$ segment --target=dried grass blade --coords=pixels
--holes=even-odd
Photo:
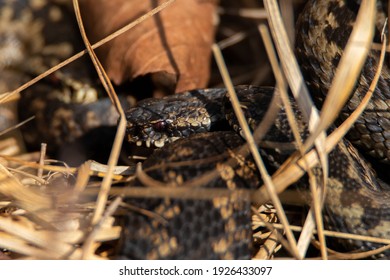
[[[260,33],[262,36],[263,40],[277,83],[277,88],[279,88],[281,93],[281,97],[286,111],[288,120],[290,124],[299,151],[302,157],[305,153],[296,120],[286,89],[287,87],[285,80],[278,63],[276,54],[272,45],[270,36],[267,28],[263,24],[259,28]],[[327,258],[325,239],[323,233],[323,224],[321,212],[322,206],[322,195],[319,195],[317,191],[317,183],[316,178],[310,168],[306,168],[308,172],[313,199],[313,205],[312,209],[314,209],[315,219],[317,225],[321,247],[321,252],[323,259]],[[310,243],[311,237],[310,239],[311,233],[315,226],[314,220],[309,218],[305,223],[307,225],[300,237],[297,244],[299,252],[304,256]],[[325,186],[323,184],[319,193],[324,193]],[[311,217],[311,211],[308,216]]]
[[[305,118],[309,125],[310,132],[314,131],[319,120],[319,116],[318,111],[313,103],[299,68],[297,61],[291,48],[288,38],[276,0],[264,0],[264,4],[268,15],[268,20],[273,38],[280,58],[282,68],[293,94],[303,113]],[[316,139],[316,147],[319,154],[322,167],[324,170],[324,181],[327,174],[327,157],[325,152],[324,154],[323,144],[325,137],[325,133],[320,133]]]
[[[285,225],[286,235],[292,249],[292,252],[295,257],[299,259],[301,258],[296,246],[296,241],[289,227],[289,223],[282,206],[270,176],[267,171],[258,150],[254,139],[245,118],[235,91],[220,50],[215,43],[212,47],[213,53],[217,62],[218,67],[223,79],[225,85],[228,91],[233,108],[250,150],[253,157],[256,165],[259,170],[268,192],[273,203],[278,212],[279,217],[282,223]]]
[[[12,236],[20,238],[25,241],[29,243],[44,249],[54,255],[60,256],[72,250],[72,246],[68,244],[61,242],[57,237],[55,232],[42,232],[35,230],[35,228],[24,226],[21,222],[15,221],[10,217],[0,217],[0,229],[5,232],[11,234]]]
[[[271,259],[272,255],[280,244],[278,240],[278,236],[277,231],[278,230],[274,229],[261,247],[260,249],[252,259],[256,259],[260,260]]]
[[[382,49],[377,71],[371,84],[365,96],[362,101],[353,113],[336,129],[327,137],[325,147],[328,154],[340,141],[345,135],[353,124],[365,109],[373,93],[380,76],[385,56],[386,46],[386,40],[384,36],[382,45]],[[277,188],[277,192],[282,192],[290,185],[300,179],[305,173],[305,163],[308,163],[310,168],[318,164],[318,159],[314,151],[309,151],[304,157],[294,164],[288,166],[283,170],[275,175],[273,178],[274,183]],[[253,195],[253,201],[260,203],[265,203],[270,199],[264,188],[262,187]]]
[[[0,165],[0,193],[8,197],[14,198],[16,203],[23,209],[33,213],[37,212],[42,209],[49,209],[51,205],[50,198],[36,192],[31,189],[27,188],[20,183],[6,168]]]
[[[97,240],[103,225],[106,220],[113,215],[116,210],[119,206],[122,201],[122,197],[117,197],[108,207],[104,214],[99,220],[97,224],[95,224],[92,230],[85,241],[83,246],[82,251],[81,259],[90,259],[93,255],[92,250],[93,252],[96,247],[96,242]]]
[[[82,20],[78,0],[73,0],[73,4],[75,12],[81,35],[93,63],[103,85],[110,98],[116,107],[120,115],[120,119],[112,148],[108,162],[108,167],[106,175],[103,179],[91,223],[94,228],[87,238],[83,246],[82,258],[84,259],[89,257],[92,253],[95,242],[95,238],[100,227],[104,210],[108,199],[109,192],[113,178],[113,174],[114,168],[118,161],[119,156],[126,129],[126,120],[123,109],[115,92],[111,83],[95,53],[94,52],[85,32]]]
[[[19,87],[11,92],[7,92],[0,95],[0,104],[14,97],[16,98],[19,93],[44,78],[65,66],[70,63],[78,59],[87,53],[87,50],[83,50],[62,62],[53,67],[24,84]],[[140,17],[127,25],[123,27],[92,45],[92,49],[95,49],[110,41],[114,39],[125,32],[126,32],[147,19],[166,8],[167,7],[172,4],[176,0],[167,0],[167,1],[158,6]]]
[[[19,253],[26,256],[29,256],[35,259],[54,259],[59,258],[59,256],[45,250],[37,248],[29,244],[25,241],[15,237],[16,236],[12,235],[0,232],[0,247],[5,248],[6,248],[11,251]]]
[[[356,240],[369,242],[382,244],[386,244],[390,245],[390,239],[383,238],[370,236],[354,234],[341,232],[337,232],[328,230],[324,230],[324,234],[328,237],[335,237],[339,238]],[[294,225],[290,225],[292,230],[298,232],[302,231],[303,227]],[[283,225],[279,223],[275,223],[271,225],[276,229],[283,229]],[[266,223],[263,221],[259,222],[257,222],[256,225],[261,226],[266,226]],[[314,231],[313,234],[317,233],[318,232]]]
[[[268,15],[268,19],[284,72],[293,94],[302,111],[305,118],[309,125],[309,131],[312,132],[315,128],[319,120],[317,109],[312,102],[299,69],[298,64],[292,50],[290,41],[289,41],[285,27],[283,23],[277,3],[272,0],[265,0],[264,2]],[[323,188],[326,186],[328,171],[327,155],[324,150],[325,132],[322,132],[316,137],[315,144],[323,171],[323,178],[319,185]],[[323,197],[319,197],[317,193],[317,185],[314,176],[310,176],[311,188],[313,191],[313,205],[317,224],[321,232],[322,226],[322,219],[320,214],[322,206]],[[300,238],[298,245],[298,249],[301,255],[305,255],[310,240]],[[312,231],[314,227],[314,222],[308,219],[308,224],[307,231]],[[326,255],[325,245],[323,245],[321,252],[325,259]],[[303,154],[308,150],[302,145],[299,150]],[[290,125],[294,128],[294,123],[289,120]],[[325,239],[321,237],[322,245],[325,243]],[[324,190],[318,192],[320,194],[325,194]]]
[[[370,48],[374,34],[376,7],[376,0],[363,0],[360,6],[356,21],[352,32],[335,73],[333,81],[323,105],[320,117],[320,121],[316,128],[305,143],[305,147],[309,147],[311,143],[321,131],[328,129],[330,125],[332,125],[353,92],[353,89],[359,77]]]
[[[85,238],[85,232],[84,232],[80,230],[76,230],[74,231],[64,231],[56,233],[57,238],[63,242],[65,242],[71,244],[77,244],[82,242]],[[96,240],[100,242],[112,240],[119,238],[120,233],[121,231],[121,227],[119,226],[115,226],[110,228],[105,228],[99,231],[96,236]],[[42,231],[42,232],[47,234],[52,233],[49,231]]]
[[[31,116],[33,117],[28,118],[25,120],[13,126],[8,128],[1,131],[0,132],[0,136],[4,135],[9,132],[18,128],[30,121],[34,119],[35,117],[36,116]]]

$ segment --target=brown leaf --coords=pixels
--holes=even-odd
[[[116,84],[152,73],[152,81],[160,88],[171,88],[178,92],[191,89],[205,87],[208,83],[211,46],[214,36],[214,27],[213,23],[215,8],[215,1],[193,0],[177,0],[161,12],[150,18],[98,49],[98,53],[109,76]],[[106,36],[143,15],[165,1],[157,0],[84,0],[81,1],[84,20],[88,29],[88,35],[93,42]]]

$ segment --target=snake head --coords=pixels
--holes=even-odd
[[[154,146],[160,148],[166,144],[175,141],[180,138],[186,137],[198,131],[206,131],[209,123],[206,117],[206,122],[201,118],[199,122],[199,117],[205,115],[202,109],[196,109],[191,112],[191,108],[189,108],[188,103],[181,99],[177,100],[171,97],[169,100],[163,99],[147,99],[139,103],[137,107],[132,108],[126,112],[127,126],[127,140],[140,146],[144,145],[148,147]]]
[[[152,145],[159,148],[164,146],[166,143],[175,141],[176,139],[173,132],[171,131],[173,128],[171,120],[158,118],[156,115],[155,118],[151,118],[146,121],[141,122],[141,120],[133,121],[133,117],[136,115],[139,115],[139,111],[143,111],[143,108],[134,108],[134,110],[129,110],[126,115],[127,121],[126,131],[127,133],[127,139],[130,143],[134,143],[138,146],[146,145],[148,148]]]
[[[126,112],[127,128],[127,140],[140,146],[145,145],[148,147],[154,146],[160,148],[166,144],[188,136],[195,133],[207,132],[212,128],[213,124],[222,118],[221,105],[221,100],[224,92],[215,90],[212,91],[202,90],[193,91],[172,95],[161,99],[153,98],[143,100],[139,102],[137,106],[130,109]]]

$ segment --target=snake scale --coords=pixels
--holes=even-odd
[[[227,126],[224,116],[229,115],[230,126],[237,128],[228,103],[225,89],[204,89],[158,99],[144,100],[127,112],[128,141],[158,148],[142,165],[143,171],[153,182],[161,182],[176,187],[182,185],[192,194],[199,194],[200,198],[126,198],[124,202],[142,211],[128,211],[119,218],[123,228],[115,258],[156,259],[247,259],[252,256],[252,236],[250,203],[247,190],[254,190],[263,183],[249,155],[243,158],[236,150],[245,143],[240,134],[232,131],[214,131]],[[378,178],[370,166],[351,143],[385,163],[390,162],[390,116],[389,69],[385,66],[379,84],[368,107],[349,134],[350,142],[344,139],[329,155],[329,177],[324,208],[326,227],[333,230],[385,238],[390,238],[390,185]],[[62,39],[47,39],[44,31],[43,18],[59,23],[64,19],[61,4],[38,1],[12,1],[2,0],[1,4],[0,33],[0,67],[3,77],[12,77],[10,85],[1,80],[2,89],[7,90],[57,62],[58,58],[69,56],[69,44]],[[297,36],[296,53],[310,89],[318,94],[317,100],[320,104],[328,90],[352,27],[359,6],[358,1],[346,0],[309,0],[297,23]],[[76,66],[78,76],[85,72],[86,81],[72,76],[73,70],[59,72],[37,88],[38,93],[23,94],[20,103],[22,119],[33,113],[37,115],[36,124],[44,138],[58,145],[67,136],[69,142],[91,128],[81,124],[93,122],[93,127],[101,125],[112,125],[114,121],[106,115],[110,122],[102,123],[98,115],[111,110],[108,103],[96,102],[88,104],[65,103],[71,97],[49,100],[54,87],[69,93],[75,89],[89,92],[90,75],[88,69]],[[271,88],[244,86],[236,88],[252,129],[263,119],[273,96],[278,93]],[[357,106],[373,77],[379,54],[371,50],[353,95],[340,117],[340,123]],[[274,124],[263,137],[263,141],[291,143],[294,139],[287,121],[285,110],[281,107]],[[294,150],[262,148],[260,143],[259,150],[271,172],[277,169]],[[345,240],[339,243],[346,250],[368,250],[377,248],[382,245],[365,241]],[[387,9],[387,1],[378,1],[378,20],[375,40],[378,40]],[[216,188],[224,188],[231,191],[228,195],[205,197],[202,193]],[[307,137],[307,130],[298,108],[294,106],[302,138]],[[203,181],[190,185],[194,178],[207,174],[211,169],[216,171],[207,184]],[[26,140],[33,143],[42,138],[27,131]],[[376,256],[376,258],[390,258],[388,250]],[[142,185],[146,181],[139,178],[132,185]],[[33,26],[36,32],[26,32],[26,26]],[[298,187],[305,188],[305,178],[298,183]],[[100,105],[103,109],[93,113]]]

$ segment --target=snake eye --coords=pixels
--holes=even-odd
[[[154,130],[158,132],[162,132],[166,130],[167,126],[167,123],[164,121],[160,121],[153,123],[152,126]]]

